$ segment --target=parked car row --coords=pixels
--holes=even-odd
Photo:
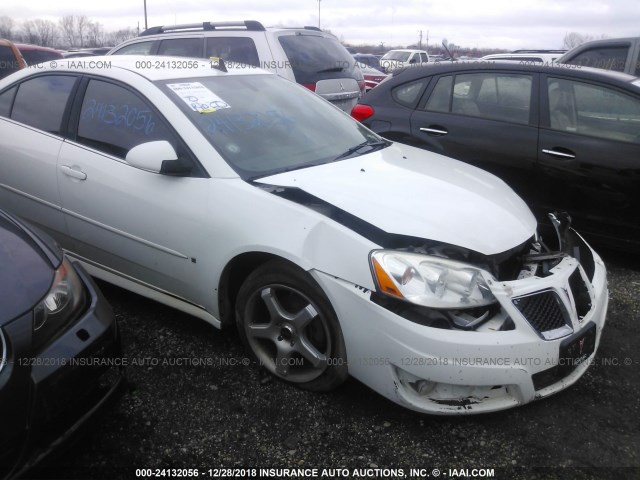
[[[365,89],[367,92],[378,85],[389,76],[374,68],[370,67],[365,64],[359,64],[360,69],[363,75],[365,82]]]
[[[170,57],[112,56],[112,69],[103,69],[61,60],[56,67],[21,71],[0,83],[0,135],[13,141],[0,143],[1,204],[50,233],[91,274],[190,313],[218,327],[235,325],[250,352],[276,377],[310,390],[329,390],[341,384],[349,373],[394,402],[419,411],[440,414],[481,413],[520,405],[565,389],[584,373],[597,348],[607,309],[606,271],[597,254],[559,216],[557,233],[541,238],[534,217],[519,197],[503,182],[487,172],[440,155],[385,140],[302,87],[261,70],[194,61],[191,69],[176,69],[160,63]],[[508,366],[500,369],[462,362],[479,354],[488,359],[507,358]],[[515,361],[521,347],[542,361],[523,367]],[[136,67],[146,59],[159,66],[151,70]],[[437,366],[423,359],[448,359]]]
[[[71,51],[67,52],[47,47],[29,44],[18,43],[14,43],[4,39],[0,39],[0,79],[20,69],[45,62],[65,58],[71,58],[93,56],[106,53],[112,47],[93,48],[89,48]]]
[[[15,45],[22,55],[27,65],[30,66],[44,62],[63,58],[63,54],[56,49],[28,44],[16,43]]]
[[[66,59],[15,72],[0,81],[0,207],[13,213],[0,213],[0,373],[4,476],[22,474],[84,422],[119,390],[125,379],[115,360],[120,355],[117,324],[89,274],[203,319],[218,328],[235,327],[249,352],[276,378],[315,392],[335,389],[350,375],[394,402],[422,413],[469,414],[502,410],[543,398],[569,387],[585,373],[598,348],[608,309],[606,267],[571,222],[591,237],[634,248],[638,239],[637,165],[640,80],[622,74],[515,64],[433,64],[420,50],[392,60],[409,64],[374,89],[353,57],[332,36],[313,28],[267,28],[255,21],[154,27],[109,51],[110,69]],[[1,43],[22,67],[27,55],[15,46]],[[320,97],[349,112],[363,123],[353,120]],[[538,220],[510,184],[536,209]],[[378,85],[384,75],[370,72]]]
[[[609,38],[586,42],[568,51],[562,50],[517,50],[513,52],[488,55],[481,60],[507,60],[523,62],[555,63],[623,72],[635,76],[640,76],[640,36],[630,38]]]

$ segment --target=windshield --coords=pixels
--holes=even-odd
[[[326,101],[303,87],[275,75],[230,76],[223,77],[202,77],[158,82],[172,101],[176,103],[239,175],[245,179],[252,179],[277,173],[330,162],[370,152],[374,148],[383,148],[388,143]]]
[[[394,60],[398,61],[405,62],[407,61],[410,55],[410,52],[396,51],[390,51],[385,54],[382,58],[382,60]]]

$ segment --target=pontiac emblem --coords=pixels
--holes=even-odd
[[[344,86],[342,82],[340,82],[341,91],[343,91],[344,93],[345,89]]]
[[[579,342],[579,355],[582,355],[584,350],[584,346],[586,338],[582,338]]]

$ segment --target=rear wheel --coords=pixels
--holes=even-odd
[[[241,338],[262,365],[276,377],[309,390],[320,391],[330,390],[341,384],[348,376],[344,342],[337,318],[326,296],[314,280],[305,272],[294,266],[281,261],[270,261],[252,272],[241,286],[236,303],[236,321]]]

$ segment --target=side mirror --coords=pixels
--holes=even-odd
[[[186,175],[191,172],[193,166],[191,162],[179,159],[175,150],[169,142],[165,140],[148,142],[138,145],[130,150],[127,154],[125,159],[130,165],[150,172],[176,176]]]
[[[164,160],[174,161],[178,159],[177,153],[170,143],[165,140],[142,143],[132,148],[127,154],[125,159],[127,163],[135,167],[152,172],[157,173],[161,172]]]

